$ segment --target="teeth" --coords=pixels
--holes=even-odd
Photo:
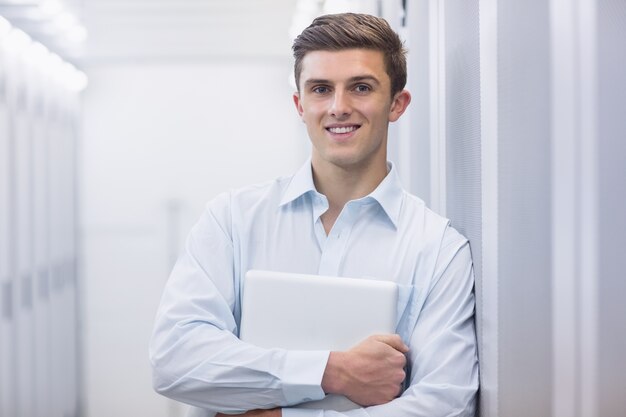
[[[330,132],[339,134],[348,133],[353,131],[357,129],[357,127],[355,126],[350,126],[348,127],[333,127],[329,128],[329,130]]]

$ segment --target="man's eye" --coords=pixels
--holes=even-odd
[[[360,84],[356,86],[355,89],[357,92],[368,92],[372,89],[367,85],[363,84]]]
[[[313,92],[319,94],[324,94],[328,92],[329,90],[327,87],[323,86],[317,86],[312,89]]]

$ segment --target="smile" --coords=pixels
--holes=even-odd
[[[329,132],[336,134],[343,134],[352,132],[358,129],[361,126],[355,125],[351,125],[353,126],[330,127],[326,128]]]

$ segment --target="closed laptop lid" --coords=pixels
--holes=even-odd
[[[240,339],[265,348],[281,348],[297,350],[346,350],[373,334],[394,333],[396,324],[396,315],[398,292],[397,285],[393,282],[370,279],[338,277],[255,270],[251,270],[246,275],[243,288]]]
[[[398,289],[396,283],[376,280],[252,270],[246,274],[243,288],[240,339],[264,348],[281,348],[293,350],[347,350],[372,334],[389,334],[395,332]],[[297,407],[343,411],[360,407],[343,396],[328,395],[322,400],[303,403]]]

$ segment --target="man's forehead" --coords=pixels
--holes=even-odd
[[[304,56],[302,61],[301,82],[306,83],[310,80],[346,80],[358,78],[371,78],[383,84],[388,77],[385,70],[384,59],[382,52],[373,50],[363,49],[348,49],[337,51],[311,51]]]

